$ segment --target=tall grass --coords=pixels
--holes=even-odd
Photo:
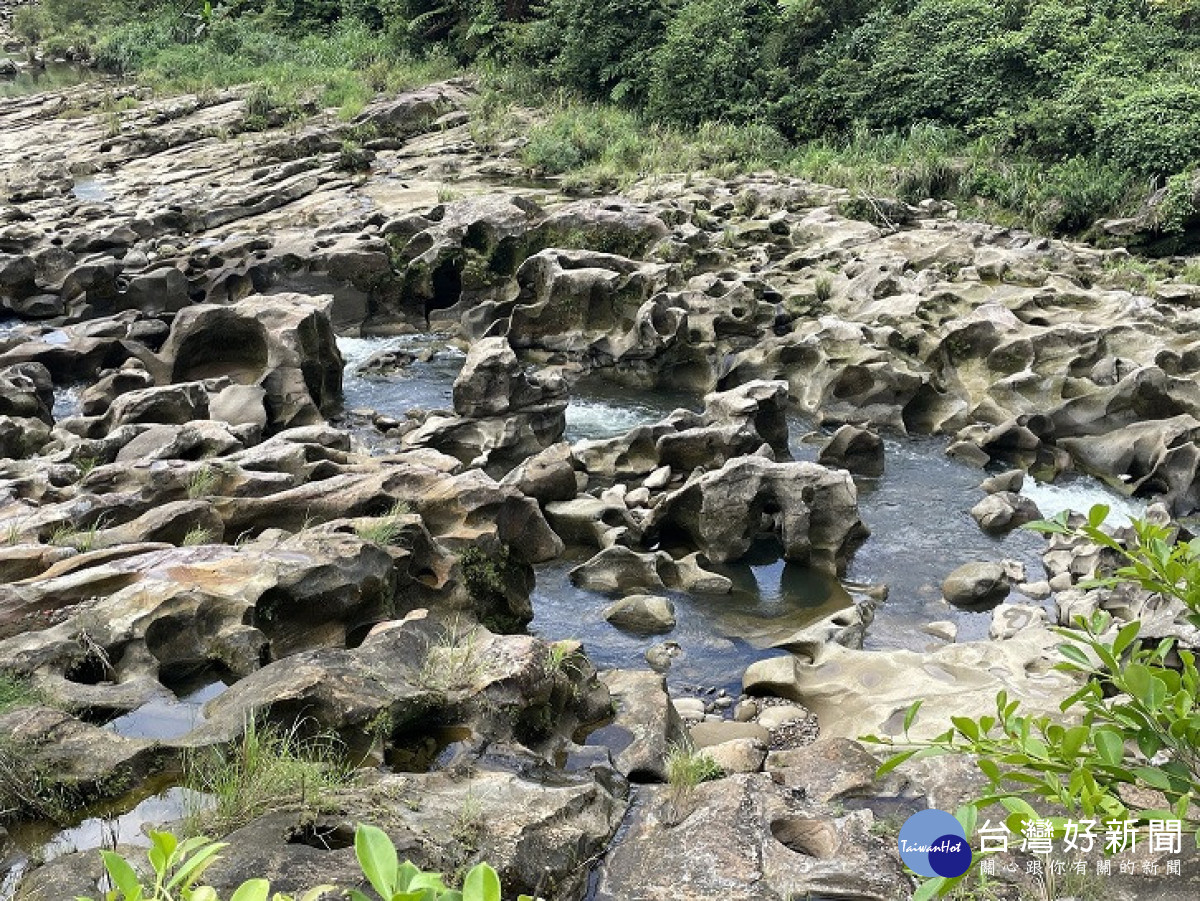
[[[457,68],[447,56],[432,54],[418,60],[401,51],[381,35],[352,20],[341,23],[327,35],[309,35],[298,39],[262,29],[249,19],[224,19],[206,40],[190,43],[144,43],[145,24],[117,30],[98,47],[98,61],[116,69],[136,68],[142,81],[166,90],[200,91],[250,83],[268,86],[289,101],[308,94],[322,107],[338,107],[346,118],[352,117],[378,92],[396,93],[455,75]]]
[[[348,784],[354,769],[342,758],[340,743],[332,736],[304,737],[299,727],[284,729],[274,725],[264,725],[250,719],[240,739],[228,747],[203,749],[187,755],[184,760],[184,785],[209,800],[188,811],[184,824],[186,834],[227,834],[268,812],[290,808],[319,809],[331,791]]]

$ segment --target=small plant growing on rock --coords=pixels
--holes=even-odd
[[[463,627],[456,621],[446,628],[438,640],[430,643],[417,678],[420,685],[434,691],[447,692],[469,687],[478,679],[486,667],[486,661],[480,656],[477,646],[477,634],[474,626]]]
[[[687,809],[696,789],[701,783],[722,778],[725,774],[718,764],[708,755],[696,749],[688,742],[684,744],[674,744],[669,748],[665,761],[668,784],[670,788],[669,798],[663,809],[663,820],[666,825],[674,825],[682,821],[687,815]]]
[[[202,527],[194,527],[187,532],[181,542],[181,546],[196,546],[210,543],[212,539],[211,533],[206,529]]]
[[[666,764],[668,783],[672,788],[686,793],[694,789],[701,783],[722,778],[724,774],[719,765],[707,754],[688,745],[676,744],[671,747],[666,758]]]
[[[404,526],[403,517],[412,513],[412,507],[406,502],[397,500],[383,517],[377,518],[369,524],[356,526],[355,532],[362,539],[384,547],[394,544],[403,532]]]
[[[833,283],[831,277],[824,275],[816,278],[814,289],[816,298],[821,303],[826,303],[831,299],[833,291]]]
[[[304,738],[298,724],[289,730],[273,725],[263,725],[250,718],[240,739],[226,749],[207,748],[184,758],[184,783],[192,790],[216,797],[214,806],[190,812],[185,822],[185,831],[192,835],[209,830],[228,832],[267,812],[297,806],[319,808],[328,792],[347,784],[352,777],[352,769],[342,760],[337,739],[328,735]]]
[[[104,519],[100,518],[89,527],[81,527],[73,524],[65,523],[55,528],[49,537],[48,543],[55,546],[64,547],[72,547],[84,554],[95,547],[100,530],[104,528]]]
[[[216,487],[219,480],[219,473],[212,466],[202,466],[189,473],[186,485],[186,491],[188,499],[198,499],[210,496]]]
[[[506,590],[504,575],[506,570],[512,563],[509,550],[505,546],[497,555],[490,555],[478,547],[470,547],[463,553],[460,562],[465,587],[472,598],[489,606],[504,602]]]

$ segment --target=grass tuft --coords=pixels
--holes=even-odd
[[[355,527],[355,533],[362,539],[383,547],[393,545],[403,532],[405,525],[403,518],[412,512],[412,507],[406,502],[397,500],[384,516],[376,518],[368,524],[360,524]]]
[[[188,754],[184,759],[184,783],[187,788],[211,798],[211,802],[188,811],[183,825],[187,835],[211,834],[225,835],[266,813],[285,809],[320,810],[332,791],[350,784],[354,770],[342,759],[340,742],[330,734],[307,738],[302,736],[299,724],[289,729],[259,723],[250,719],[239,740],[224,748],[205,748]]]

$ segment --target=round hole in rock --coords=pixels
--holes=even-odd
[[[109,680],[111,676],[111,667],[108,662],[104,660],[98,652],[92,651],[71,664],[64,673],[64,678],[68,681],[83,685],[96,685]]]
[[[289,832],[286,840],[288,844],[302,844],[319,850],[330,851],[354,847],[354,827],[345,823],[327,823],[317,822],[299,825]]]
[[[171,381],[178,382],[225,376],[240,384],[255,384],[262,375],[268,362],[268,347],[264,325],[223,310],[201,328],[184,338],[176,356]]]
[[[794,817],[774,820],[771,824],[771,832],[775,839],[791,850],[801,854],[819,859],[829,859],[834,857],[840,844],[836,828],[829,820],[812,818]]]

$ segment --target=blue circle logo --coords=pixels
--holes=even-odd
[[[962,826],[952,814],[936,809],[920,811],[908,818],[900,832],[898,840],[899,851],[904,864],[919,875],[929,877],[941,876],[951,878],[964,874],[970,867],[973,855]]]

